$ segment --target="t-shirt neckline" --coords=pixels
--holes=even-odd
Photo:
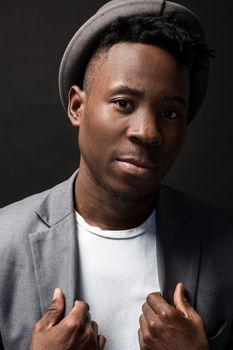
[[[92,234],[105,238],[114,239],[127,239],[134,238],[143,234],[149,231],[152,225],[155,225],[156,216],[155,213],[155,209],[154,209],[147,219],[140,225],[134,228],[129,229],[125,230],[103,230],[97,226],[93,226],[87,223],[83,217],[76,211],[75,210],[76,221],[77,225],[81,227],[85,230]]]

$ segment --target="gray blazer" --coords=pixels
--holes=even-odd
[[[59,287],[63,290],[66,300],[66,314],[70,310],[77,296],[77,276],[78,270],[77,247],[77,237],[74,210],[73,195],[73,185],[76,175],[75,173],[69,180],[56,186],[49,190],[25,199],[0,210],[0,349],[11,350],[27,350],[30,341],[33,324],[39,319],[46,310],[52,299],[54,288]],[[191,198],[165,186],[161,186],[156,204],[157,210],[157,240],[159,277],[161,289],[164,297],[171,303],[175,286],[179,281],[183,281],[190,301],[204,319],[207,333],[209,338],[211,349],[233,349],[232,323],[233,315],[233,220],[232,216]]]

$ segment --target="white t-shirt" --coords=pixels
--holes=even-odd
[[[78,227],[78,241],[79,263],[78,286],[79,293],[78,298],[87,302],[90,306],[90,310],[91,318],[99,324],[99,334],[104,335],[107,339],[105,350],[139,350],[138,340],[139,318],[142,312],[141,308],[145,301],[148,294],[160,290],[158,278],[156,250],[156,235],[155,210],[146,221],[138,227],[132,229],[115,231],[113,230],[101,230],[100,228],[91,226],[76,212],[76,219]]]

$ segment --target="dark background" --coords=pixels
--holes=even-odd
[[[29,195],[46,189],[65,179],[77,168],[79,156],[75,132],[70,125],[59,99],[57,83],[57,75],[61,58],[67,43],[78,27],[106,1],[70,1],[43,0],[39,1],[23,0],[21,1],[1,2],[0,21],[1,25],[0,36],[0,155],[1,162],[0,183],[0,207]],[[186,144],[174,167],[164,182],[190,194],[223,207],[232,209],[233,186],[232,182],[233,174],[232,158],[233,140],[233,109],[232,84],[233,73],[232,20],[232,6],[230,0],[222,2],[215,0],[179,0],[183,4],[197,12],[203,23],[210,47],[216,49],[216,59],[211,62],[211,76],[207,97],[198,115],[188,128]]]

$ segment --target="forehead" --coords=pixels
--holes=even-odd
[[[135,88],[150,91],[162,91],[167,89],[179,91],[180,94],[185,95],[188,93],[189,79],[188,69],[182,64],[168,51],[160,47],[151,45],[138,43],[121,42],[112,46],[108,51],[103,53],[102,59],[100,59],[95,72],[95,80],[94,84],[97,89],[101,89],[111,87],[114,85],[123,84]]]

